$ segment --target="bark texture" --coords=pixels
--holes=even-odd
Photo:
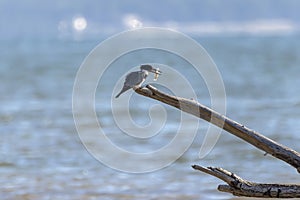
[[[151,85],[147,85],[146,87],[135,89],[135,92],[139,94],[159,101],[166,104],[205,120],[223,129],[249,143],[261,150],[291,165],[300,173],[300,154],[296,151],[290,148],[280,144],[272,140],[253,130],[252,130],[241,124],[224,116],[194,100],[173,96],[160,91]],[[239,196],[277,198],[293,198],[300,197],[300,185],[270,184],[265,184],[255,183],[244,180],[236,175],[221,168],[214,168],[210,167],[206,168],[196,165],[192,165],[193,168],[216,177],[226,182],[229,185],[219,185],[218,190],[231,193],[234,195]]]

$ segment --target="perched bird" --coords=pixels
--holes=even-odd
[[[158,68],[156,69],[151,66],[152,65],[141,65],[140,67],[140,71],[137,71],[129,73],[126,77],[125,80],[122,90],[114,97],[117,98],[123,93],[131,88],[136,89],[139,87],[141,87],[142,84],[145,80],[149,73],[147,72],[151,72],[155,74],[155,81],[157,78],[159,74],[160,76],[161,72]]]

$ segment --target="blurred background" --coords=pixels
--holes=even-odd
[[[71,1],[61,0],[44,1],[32,0],[21,1],[0,0],[0,68],[1,92],[0,123],[1,130],[0,145],[0,186],[1,199],[191,199],[241,199],[217,191],[216,188],[220,181],[205,174],[193,171],[190,166],[197,163],[206,166],[219,166],[236,173],[246,179],[259,182],[299,183],[300,179],[295,170],[282,161],[275,159],[227,133],[223,132],[217,144],[211,153],[202,160],[197,157],[207,126],[206,122],[200,121],[199,133],[190,149],[178,160],[170,166],[154,173],[136,175],[123,173],[110,169],[96,160],[86,151],[77,134],[72,115],[72,93],[75,76],[83,60],[93,48],[108,37],[126,30],[151,26],[174,29],[183,32],[198,42],[205,48],[217,65],[225,84],[227,99],[227,116],[299,152],[300,126],[300,78],[300,16],[299,12],[300,0],[229,0],[225,1],[211,0],[198,1],[194,0],[183,1],[177,0],[150,1],[126,0],[122,1],[112,0],[108,1],[76,0]],[[106,114],[104,118],[99,117],[105,129],[110,131],[113,138],[117,140],[122,134],[115,124],[109,111],[110,107],[104,104],[97,104],[97,109]],[[143,123],[148,121],[148,107],[142,106],[154,103],[136,95],[134,98],[139,101],[138,108],[131,108]],[[168,112],[174,113],[170,116],[161,144],[165,144],[172,136],[173,128],[177,126],[177,110],[167,107]],[[180,64],[171,56],[159,56],[150,52],[149,56],[175,66]],[[197,91],[200,102],[209,105],[209,96],[206,89]],[[143,148],[145,141],[138,143],[126,143],[122,145]],[[141,56],[130,58],[143,63]],[[152,143],[148,142],[146,147],[151,147]]]
[[[88,1],[76,0],[71,2],[66,0],[58,1],[47,1],[41,2],[34,0],[30,0],[22,2],[18,2],[1,0],[1,36],[8,38],[32,38],[36,37],[45,39],[50,37],[55,38],[69,38],[81,32],[82,37],[99,37],[99,35],[116,33],[125,29],[143,26],[160,26],[173,28],[187,33],[204,34],[222,34],[226,33],[233,34],[241,33],[260,34],[279,33],[283,34],[290,33],[297,31],[300,18],[298,12],[299,2],[296,0],[291,0],[285,1],[281,0],[247,1],[241,2],[237,0],[231,0],[224,2],[215,0],[211,1],[201,1],[191,0],[185,3],[176,0],[154,1],[146,1],[130,0],[121,2],[114,0],[109,2],[86,0]]]

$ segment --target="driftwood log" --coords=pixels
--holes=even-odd
[[[146,85],[145,87],[136,89],[135,92],[139,94],[159,101],[169,105],[207,121],[215,125],[240,138],[261,150],[291,165],[300,173],[300,153],[292,149],[282,145],[264,136],[253,130],[252,130],[205,106],[196,101],[180,97],[173,96],[160,91],[151,85]],[[255,183],[244,180],[236,175],[221,168],[214,168],[210,167],[206,168],[196,165],[192,165],[193,168],[216,177],[227,183],[229,185],[221,185],[217,188],[221,191],[231,193],[237,196],[277,198],[293,198],[300,197],[300,185],[276,184],[265,184]]]
[[[196,165],[191,166],[196,170],[198,170],[216,177],[222,180],[229,185],[219,185],[218,188],[219,191],[232,193],[233,195],[240,196],[254,197],[267,198],[295,198],[300,197],[300,185],[288,184],[267,184],[255,183],[248,181],[244,180],[238,176],[228,171],[221,168],[216,168],[210,167],[206,168]]]

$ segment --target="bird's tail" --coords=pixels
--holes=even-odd
[[[118,98],[122,93],[122,91],[116,95],[115,98]]]
[[[120,92],[114,97],[117,98],[123,93],[131,88],[132,87],[127,86],[124,86]]]

